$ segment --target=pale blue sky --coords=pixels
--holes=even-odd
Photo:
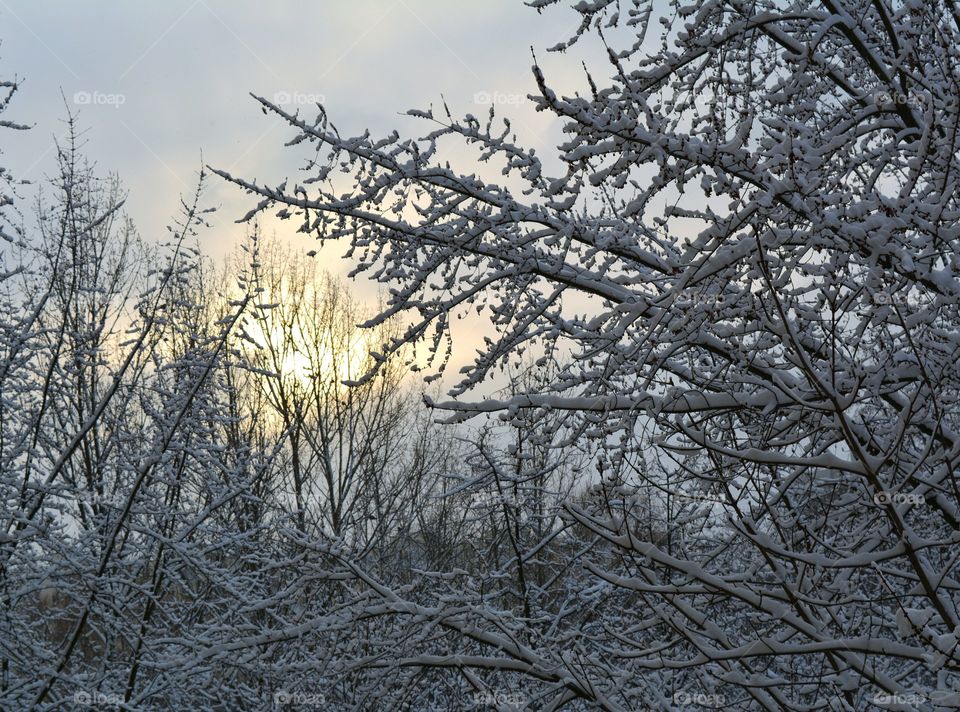
[[[399,114],[409,108],[422,108],[444,96],[454,113],[486,113],[474,100],[478,93],[497,97],[503,110],[513,116],[520,139],[544,151],[560,137],[552,117],[533,112],[530,104],[509,104],[535,89],[530,74],[532,44],[560,76],[576,67],[577,57],[546,56],[544,48],[568,36],[579,17],[563,6],[539,15],[519,0],[461,2],[430,0],[360,0],[306,3],[282,0],[267,3],[220,0],[167,0],[163,2],[0,0],[0,72],[27,80],[8,117],[34,125],[34,129],[3,145],[6,163],[19,178],[38,180],[53,167],[52,138],[63,131],[63,94],[87,131],[87,153],[105,170],[118,172],[130,189],[129,210],[146,238],[161,236],[180,192],[189,189],[201,160],[239,175],[275,182],[296,173],[305,154],[282,148],[291,134],[276,117],[263,116],[248,91],[271,98],[286,95],[303,102],[320,96],[341,132],[418,132],[426,128]],[[204,238],[210,254],[223,255],[240,232],[230,223],[245,212],[250,199],[216,179],[207,198],[221,206],[216,231]]]

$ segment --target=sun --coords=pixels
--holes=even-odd
[[[357,381],[376,364],[370,353],[381,350],[386,333],[377,327],[367,329],[357,326],[366,320],[363,310],[347,288],[330,278],[295,272],[289,276],[273,279],[271,285],[258,287],[258,305],[249,314],[244,324],[245,350],[253,365],[278,376],[292,389],[310,391],[319,388],[347,388],[347,382]]]
[[[280,375],[286,378],[290,378],[300,382],[309,382],[314,376],[313,365],[309,357],[302,353],[300,349],[295,349],[285,355],[282,359],[280,371]]]
[[[257,343],[257,362],[289,382],[305,388],[321,384],[341,384],[345,381],[358,378],[371,364],[369,355],[370,347],[366,333],[343,334],[333,329],[312,329],[308,331],[293,325],[284,325],[268,317],[248,330]]]

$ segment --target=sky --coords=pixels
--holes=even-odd
[[[103,172],[117,172],[129,191],[126,208],[146,241],[164,241],[181,194],[190,195],[203,162],[244,178],[276,185],[289,175],[296,182],[308,152],[283,147],[294,134],[278,117],[264,115],[250,93],[315,113],[313,102],[321,101],[341,133],[356,135],[368,127],[375,136],[397,130],[403,135],[419,135],[428,128],[402,112],[446,101],[455,115],[485,115],[491,101],[512,120],[520,142],[548,155],[561,138],[559,123],[548,114],[535,112],[526,95],[536,91],[531,72],[533,47],[553,86],[582,85],[581,56],[546,54],[545,48],[570,37],[580,17],[563,4],[539,14],[519,0],[399,0],[301,1],[175,0],[136,2],[117,0],[0,0],[0,76],[25,80],[6,118],[33,126],[3,145],[3,161],[16,177],[40,183],[55,167],[54,140],[64,135],[66,111],[75,112],[84,132],[85,152]],[[222,260],[243,237],[244,228],[235,222],[253,206],[251,197],[214,176],[205,192],[205,205],[217,207],[212,227],[200,235],[201,248],[216,260]],[[310,237],[294,234],[294,220],[264,224],[306,252],[317,247]],[[321,253],[325,269],[345,275],[350,265],[337,258],[346,250],[335,245]],[[368,302],[376,296],[376,285],[356,284],[357,295]],[[467,173],[477,170],[466,153],[458,166]]]
[[[87,141],[86,152],[104,171],[117,172],[130,189],[129,210],[145,237],[161,232],[176,208],[178,194],[191,191],[201,161],[237,175],[276,182],[297,172],[307,154],[282,147],[292,134],[278,117],[263,115],[249,93],[301,107],[312,115],[314,101],[322,101],[340,132],[419,133],[425,127],[401,113],[445,99],[455,114],[484,113],[490,100],[512,117],[521,142],[546,150],[560,137],[552,117],[534,112],[525,95],[535,90],[531,74],[531,45],[541,50],[570,35],[578,16],[561,7],[540,15],[519,0],[488,0],[482,3],[429,0],[387,0],[238,2],[234,0],[168,0],[163,2],[0,0],[0,75],[25,79],[8,117],[34,127],[3,148],[7,164],[20,179],[42,180],[54,167],[53,138],[63,135],[67,108],[77,113]],[[207,198],[220,207],[220,229],[206,239],[210,254],[223,254],[236,240],[233,224],[251,204],[237,188],[216,181]],[[570,61],[555,63],[566,70]]]

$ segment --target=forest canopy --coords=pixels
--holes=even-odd
[[[947,0],[701,0],[683,5],[645,0],[582,0],[573,34],[533,52],[528,101],[563,124],[563,138],[549,159],[522,143],[511,123],[509,102],[459,117],[445,102],[411,111],[420,135],[345,133],[332,122],[336,106],[297,107],[259,96],[254,107],[281,121],[306,170],[267,181],[206,165],[162,246],[146,243],[125,211],[123,184],[87,163],[72,116],[70,138],[58,146],[58,171],[29,210],[17,199],[15,177],[4,172],[0,329],[0,707],[31,710],[100,703],[123,709],[562,709],[939,710],[960,707],[960,586],[957,569],[960,534],[960,207],[960,7]],[[205,257],[196,240],[210,216],[204,193],[213,180],[250,198],[232,258],[222,266]],[[578,53],[590,41],[603,47],[607,62],[584,62],[578,91],[555,90],[546,56]],[[338,248],[355,278],[376,282],[382,301],[366,305],[307,253]],[[458,319],[485,327],[482,345],[459,374],[448,374]],[[260,227],[273,219],[298,237],[289,247]],[[558,0],[530,0],[530,16],[563,11]],[[3,122],[5,142],[25,126]],[[19,85],[6,82],[5,114]]]

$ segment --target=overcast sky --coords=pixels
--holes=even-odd
[[[546,54],[545,48],[569,37],[580,17],[562,5],[540,15],[519,0],[452,1],[448,0],[251,1],[223,0],[108,1],[0,0],[0,74],[26,80],[6,118],[33,125],[33,129],[5,142],[3,160],[17,178],[40,181],[54,169],[53,139],[63,134],[66,109],[77,112],[87,140],[85,152],[104,171],[117,172],[129,190],[128,211],[147,241],[163,240],[181,194],[191,192],[201,160],[236,175],[276,184],[297,172],[309,154],[282,146],[293,135],[278,117],[264,115],[248,93],[300,104],[313,116],[312,101],[322,101],[341,133],[356,134],[369,127],[375,135],[395,130],[417,136],[428,127],[400,113],[445,99],[454,114],[485,114],[491,100],[512,119],[520,141],[547,155],[560,138],[559,123],[545,113],[536,113],[523,97],[536,90],[530,73],[532,45],[555,87],[583,83],[577,55]],[[244,229],[234,223],[252,206],[250,197],[214,176],[209,185],[206,204],[218,206],[213,228],[200,237],[205,252],[219,260],[241,240]],[[308,237],[295,235],[293,221],[265,223],[306,250],[316,247]],[[321,253],[324,266],[341,275],[348,270],[338,245]],[[376,286],[356,284],[356,293],[368,302],[376,295]],[[478,168],[465,153],[457,167],[469,174]]]
[[[16,176],[37,181],[53,169],[52,139],[63,132],[64,103],[61,92],[87,132],[87,152],[103,170],[118,172],[130,190],[129,210],[146,238],[162,235],[181,191],[189,191],[202,160],[236,174],[276,182],[296,172],[306,154],[282,147],[291,134],[277,117],[262,115],[249,93],[306,104],[320,98],[342,132],[417,132],[425,128],[399,113],[446,99],[454,113],[485,112],[474,100],[491,98],[514,117],[520,139],[543,150],[559,137],[551,118],[517,102],[533,90],[530,45],[541,50],[568,36],[578,17],[563,7],[539,15],[519,0],[456,2],[433,0],[387,0],[238,2],[234,0],[168,0],[164,2],[0,0],[0,60],[3,74],[26,79],[9,117],[35,126],[5,149],[5,160]],[[235,240],[238,230],[229,224],[247,210],[249,198],[217,179],[207,197],[221,208],[217,233],[205,237],[210,254],[223,254]],[[560,75],[571,62],[550,57]]]

